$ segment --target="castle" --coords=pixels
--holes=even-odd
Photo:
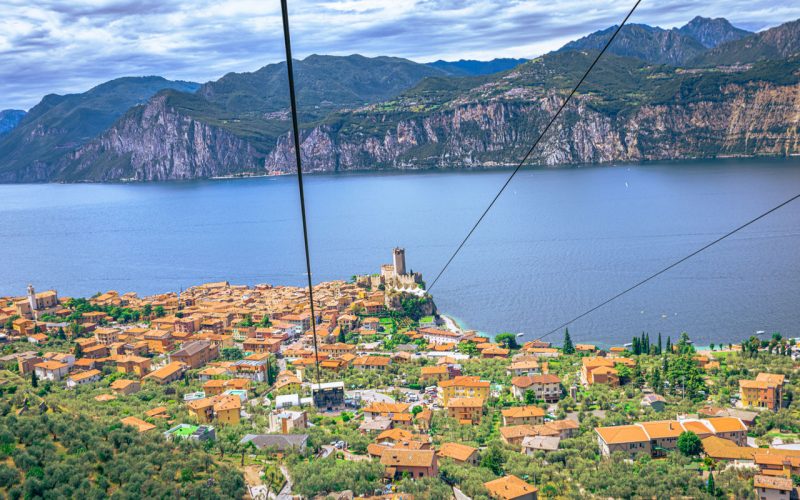
[[[388,290],[395,289],[410,289],[417,290],[422,282],[422,277],[421,273],[408,272],[405,259],[405,249],[397,247],[393,249],[392,258],[392,264],[382,264],[379,275],[365,276],[360,276],[358,281],[373,288],[377,288],[382,285]]]

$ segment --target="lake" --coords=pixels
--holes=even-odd
[[[800,190],[800,159],[776,160],[747,159],[561,169],[535,169],[520,172],[432,292],[439,309],[468,327],[491,333],[509,331],[538,336],[792,196]],[[0,185],[0,295],[23,295],[29,282],[39,290],[54,288],[63,296],[87,296],[102,290],[135,291],[141,295],[172,291],[209,281],[226,280],[238,284],[304,284],[305,273],[296,177],[144,184]],[[643,331],[675,338],[684,330],[699,344],[738,342],[759,329],[796,337],[800,319],[800,204],[799,200],[569,327],[574,340],[607,344],[626,342]],[[352,274],[378,272],[380,264],[390,262],[392,247],[405,246],[408,267],[432,280],[510,172],[506,171],[446,172],[306,176],[306,187],[314,280],[348,279]],[[550,338],[560,344],[561,332]]]

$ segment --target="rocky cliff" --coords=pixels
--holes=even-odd
[[[146,181],[203,178],[260,171],[263,164],[263,155],[257,152],[251,144],[221,127],[202,122],[176,109],[169,103],[169,93],[163,93],[154,97],[145,105],[133,109],[98,138],[70,154],[60,166],[58,178],[64,180],[88,180],[93,181],[128,180]]]
[[[719,96],[695,102],[645,105],[623,113],[613,114],[595,109],[589,96],[580,97],[571,104],[530,159],[530,164],[547,165],[606,163],[620,161],[663,160],[738,155],[779,155],[800,154],[798,127],[800,120],[800,85],[782,86],[763,83],[755,85],[727,85]],[[309,171],[324,172],[375,169],[405,169],[451,167],[489,167],[516,164],[560,103],[561,97],[552,93],[532,101],[503,101],[466,103],[448,110],[394,122],[391,115],[378,115],[370,118],[375,123],[393,123],[381,133],[366,134],[327,124],[304,131],[302,145],[304,168]],[[292,171],[294,154],[290,133],[278,138],[276,148],[267,155],[266,168],[270,170]]]

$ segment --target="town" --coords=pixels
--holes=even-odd
[[[619,347],[574,343],[567,329],[556,339],[528,339],[513,333],[486,334],[462,329],[439,313],[420,274],[407,270],[405,251],[397,247],[379,273],[315,285],[313,315],[307,289],[287,286],[241,286],[223,282],[201,284],[179,292],[146,297],[110,291],[87,298],[63,298],[54,290],[37,292],[32,285],[20,296],[0,298],[0,459],[0,488],[11,498],[123,495],[228,498],[435,498],[523,500],[542,498],[797,498],[800,479],[800,422],[795,395],[800,352],[796,342],[777,333],[698,350],[685,332],[632,335],[632,343]]]

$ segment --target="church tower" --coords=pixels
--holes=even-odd
[[[396,247],[393,251],[393,262],[395,274],[397,276],[401,276],[406,274],[405,256],[405,252],[403,248]]]
[[[32,312],[37,310],[37,304],[36,300],[34,287],[30,284],[29,283],[27,290],[29,304]]]

